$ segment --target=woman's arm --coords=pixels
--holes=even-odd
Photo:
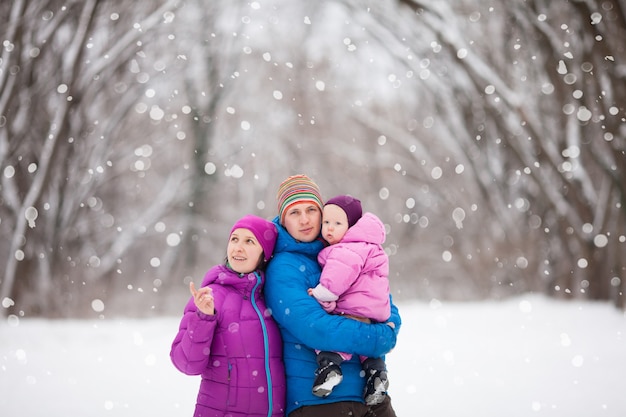
[[[176,368],[182,372],[189,375],[200,375],[208,366],[210,349],[214,333],[217,326],[217,315],[207,315],[197,310],[192,298],[186,305],[184,314],[181,320],[178,332],[172,344],[170,355],[172,361]]]

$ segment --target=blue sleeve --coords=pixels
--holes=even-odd
[[[398,308],[397,307],[393,302],[393,300],[391,294],[390,295],[391,314],[388,321],[393,323],[395,327],[394,326],[394,331],[396,335],[398,334],[402,323]]]
[[[282,328],[288,331],[290,335],[282,335],[287,339],[291,336],[294,340],[288,341],[301,343],[314,349],[349,352],[370,357],[379,357],[389,352],[396,345],[396,338],[401,322],[397,307],[392,302],[392,314],[390,320],[396,325],[395,330],[386,324],[367,324],[348,318],[326,313],[315,299],[307,294],[307,288],[314,286],[317,276],[313,274],[306,275],[306,269],[282,262],[280,258],[274,258],[267,268],[265,291],[266,301],[271,310],[274,318]]]

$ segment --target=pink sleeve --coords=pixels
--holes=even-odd
[[[345,247],[336,247],[329,251],[323,268],[320,277],[320,284],[333,294],[339,297],[347,291],[358,278],[363,267],[363,259],[359,254]]]

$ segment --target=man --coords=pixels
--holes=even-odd
[[[353,417],[375,416],[380,417],[396,417],[388,395],[382,403],[369,407],[362,401],[366,379],[377,375],[363,375],[358,356],[381,357],[394,347],[401,322],[397,308],[392,304],[391,324],[369,324],[337,315],[327,314],[316,300],[308,295],[307,290],[319,284],[320,270],[316,257],[325,244],[320,236],[323,204],[319,187],[306,175],[297,175],[288,178],[280,185],[277,198],[279,215],[273,220],[279,230],[274,255],[267,268],[265,292],[266,302],[279,326],[283,340],[283,351],[287,380],[287,416],[292,417],[311,417],[349,415]],[[348,352],[355,354],[352,359],[342,363],[343,381],[326,397],[321,398],[313,394],[311,389],[317,367],[315,349]]]

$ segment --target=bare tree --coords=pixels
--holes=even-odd
[[[535,265],[530,274],[544,274],[540,287],[529,288],[554,293],[612,300],[623,306],[623,287],[625,266],[618,255],[624,248],[623,169],[624,108],[622,46],[615,41],[625,35],[623,2],[592,3],[583,1],[515,3],[503,5],[500,12],[475,1],[433,4],[414,1],[402,1],[410,17],[399,24],[394,7],[387,4],[374,10],[374,19],[386,28],[377,32],[396,35],[394,45],[404,45],[415,54],[396,55],[397,59],[413,70],[426,60],[434,76],[415,86],[436,96],[438,112],[445,123],[443,135],[454,139],[466,156],[463,160],[473,169],[475,182],[509,243],[508,258],[516,249]],[[515,226],[517,217],[505,213],[518,204],[529,222],[535,224],[535,231]],[[404,40],[431,39],[428,48]],[[515,264],[510,261],[505,273],[514,274]]]
[[[133,74],[126,69],[133,57],[142,50],[137,44],[145,35],[162,21],[164,13],[174,7],[174,1],[167,2],[151,11],[126,9],[127,14],[120,14],[96,1],[76,2],[43,2],[18,1],[1,6],[7,11],[5,38],[10,46],[4,49],[1,74],[2,106],[0,110],[3,121],[0,131],[1,162],[5,174],[2,178],[2,228],[11,231],[9,243],[1,249],[4,262],[0,299],[20,298],[22,309],[53,314],[55,310],[75,303],[68,288],[80,287],[67,272],[78,265],[90,267],[92,279],[105,275],[114,267],[114,260],[138,234],[133,218],[122,233],[114,232],[115,217],[105,211],[116,202],[100,198],[101,188],[120,175],[119,166],[111,162],[117,153],[127,153],[132,144],[115,141],[117,130],[143,91],[140,83],[131,81]],[[151,210],[161,213],[170,205],[171,199],[165,196],[151,204]],[[109,24],[120,29],[106,39]],[[98,121],[102,113],[110,113],[103,122]],[[171,174],[171,181],[180,181],[180,176]]]
[[[625,281],[624,140],[624,2],[542,1],[503,3],[497,8],[482,0],[447,2],[337,0],[330,2],[212,2],[164,0],[158,3],[18,0],[0,4],[3,42],[0,73],[0,229],[7,238],[0,243],[0,298],[5,313],[59,315],[94,314],[90,300],[103,299],[108,309],[131,305],[142,311],[167,311],[169,294],[184,294],[185,284],[223,257],[223,234],[235,213],[253,212],[268,217],[275,215],[275,188],[286,175],[303,172],[313,176],[327,197],[340,192],[357,195],[387,223],[393,288],[400,297],[457,298],[500,297],[527,291],[612,300],[622,306]]]

